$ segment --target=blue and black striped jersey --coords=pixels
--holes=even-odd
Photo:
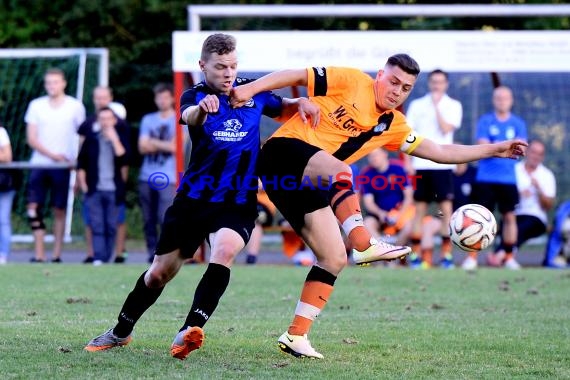
[[[216,94],[220,100],[219,112],[213,114],[209,114],[203,126],[189,126],[190,137],[192,141],[192,150],[189,165],[180,183],[178,191],[186,193],[188,197],[211,202],[227,202],[237,204],[244,204],[248,202],[255,202],[258,185],[256,169],[256,162],[260,146],[260,132],[259,128],[262,115],[274,118],[280,115],[282,110],[282,98],[270,92],[263,92],[256,95],[241,108],[231,108],[228,95]],[[196,105],[207,95],[216,93],[204,81],[183,92],[181,99],[181,115],[188,107]],[[233,86],[249,83],[252,79],[237,78]]]

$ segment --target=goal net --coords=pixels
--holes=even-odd
[[[24,117],[28,104],[32,99],[45,95],[43,76],[47,69],[57,67],[65,72],[67,83],[66,93],[85,103],[88,112],[93,109],[91,91],[98,85],[106,85],[108,81],[108,49],[70,48],[68,49],[0,49],[0,119],[7,130],[10,137],[13,153],[13,161],[28,161],[32,152],[26,142],[26,128]],[[29,170],[18,170],[20,183],[14,200],[12,218],[13,235],[12,242],[28,242],[33,240],[26,218],[26,204],[25,191]],[[79,207],[73,201],[72,186],[70,192],[66,223],[65,240],[69,241],[72,235],[82,235],[82,226],[78,223],[72,224],[72,220],[82,220],[74,216],[79,216]],[[49,232],[51,229],[51,212],[47,206],[44,213]],[[52,240],[53,236],[47,235],[46,241]]]

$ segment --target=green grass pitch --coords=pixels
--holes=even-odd
[[[280,353],[275,340],[289,325],[308,268],[281,266],[234,267],[230,285],[216,313],[205,327],[206,339],[204,346],[183,362],[169,357],[169,347],[190,306],[194,289],[206,266],[186,266],[167,287],[159,300],[140,320],[130,346],[92,354],[82,349],[89,340],[113,325],[124,299],[145,267],[141,265],[109,266],[11,264],[0,268],[0,372],[3,379],[47,378],[52,379],[329,379],[429,378],[442,379],[570,378],[570,272],[528,268],[518,272],[484,268],[472,274],[462,271],[391,269],[376,266],[368,268],[349,267],[340,276],[328,305],[314,325],[309,337],[315,348],[325,356],[325,360],[300,360]]]

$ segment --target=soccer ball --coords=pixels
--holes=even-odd
[[[456,210],[451,217],[449,227],[451,241],[458,247],[463,250],[472,252],[486,249],[494,240],[497,230],[497,224],[495,219],[493,213],[483,206],[478,204],[466,204]]]

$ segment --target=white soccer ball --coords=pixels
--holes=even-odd
[[[466,204],[455,211],[451,216],[449,228],[451,241],[462,250],[471,252],[483,250],[490,246],[496,236],[497,228],[497,224],[492,212],[483,206],[478,204]]]

